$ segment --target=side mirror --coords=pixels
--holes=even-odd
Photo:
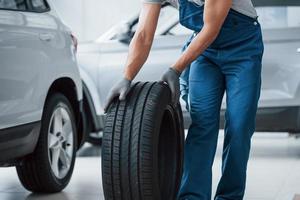
[[[118,41],[123,42],[121,43],[129,44],[133,36],[133,31],[132,33],[130,24],[126,23],[125,23],[121,25],[119,30],[115,37]]]

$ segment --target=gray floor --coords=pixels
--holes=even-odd
[[[248,171],[248,183],[245,200],[293,200],[297,194],[300,194],[300,140],[290,137],[286,134],[256,134],[253,141],[253,148]],[[70,184],[63,193],[52,195],[35,195],[31,194],[22,188],[18,181],[14,168],[0,168],[0,200],[89,200],[102,200],[103,196],[101,188],[101,169],[100,149],[86,145],[82,150],[76,164],[73,178]],[[222,139],[222,133],[219,141],[218,150],[214,167],[214,190],[220,175]]]

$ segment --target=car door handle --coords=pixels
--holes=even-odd
[[[52,40],[53,39],[53,35],[48,33],[43,33],[39,34],[39,36],[40,40],[44,41],[48,41],[48,42]]]

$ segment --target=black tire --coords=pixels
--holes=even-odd
[[[59,93],[55,93],[48,98],[45,105],[43,114],[42,118],[40,134],[38,142],[34,152],[30,155],[24,159],[24,161],[21,165],[16,167],[19,178],[23,186],[28,190],[33,192],[46,193],[53,193],[62,191],[66,187],[70,180],[72,175],[75,162],[77,146],[77,133],[75,120],[75,116],[71,105],[69,101],[63,94]],[[51,125],[50,124],[51,119],[54,112],[59,106],[66,110],[69,115],[73,134],[73,145],[74,146],[70,145],[73,150],[71,158],[70,167],[66,172],[66,174],[64,177],[58,178],[54,173],[51,167],[49,154],[48,141],[48,133]]]
[[[128,95],[126,101],[117,101],[113,102],[109,109],[106,120],[104,131],[102,153],[102,169],[104,196],[106,200],[175,200],[181,180],[182,173],[184,134],[182,113],[178,105],[176,110],[171,104],[171,94],[168,86],[162,83],[138,83],[133,86],[131,91]]]

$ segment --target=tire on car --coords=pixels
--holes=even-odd
[[[175,109],[171,103],[171,93],[168,86],[163,83],[138,83],[133,86],[125,101],[120,101],[116,100],[111,104],[107,113],[103,139],[102,154],[102,171],[104,195],[106,200],[175,200],[180,185],[183,165],[183,154],[184,134],[182,113],[179,104]]]
[[[77,133],[74,112],[68,99],[62,93],[53,93],[46,101],[42,118],[40,134],[38,142],[34,152],[25,158],[21,165],[16,167],[19,178],[23,186],[28,190],[34,192],[51,193],[60,192],[66,187],[70,180],[73,172],[75,161],[77,146]]]

